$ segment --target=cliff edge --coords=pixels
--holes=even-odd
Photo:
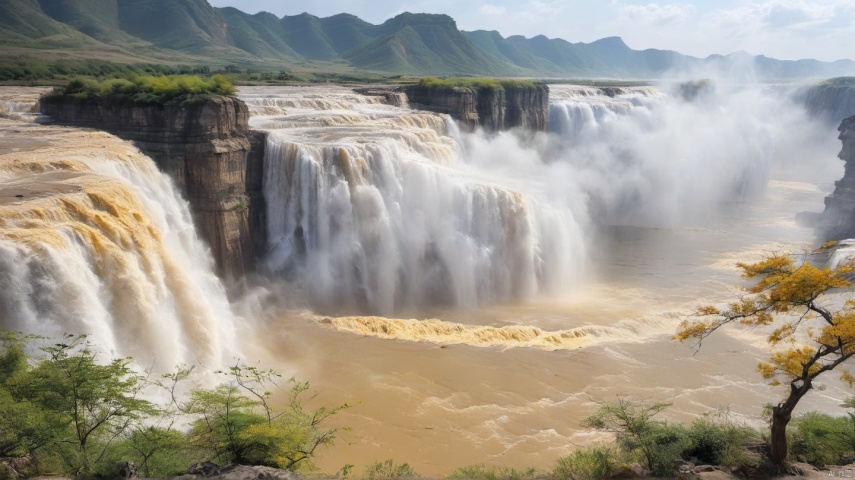
[[[549,87],[542,84],[516,84],[511,82],[488,88],[419,84],[402,87],[411,107],[450,115],[472,130],[479,126],[489,131],[500,131],[518,127],[532,131],[548,131],[548,121]]]
[[[838,138],[842,141],[842,149],[838,157],[845,162],[845,169],[843,178],[835,183],[834,192],[825,199],[825,209],[817,226],[818,234],[826,240],[837,240],[847,238],[855,238],[855,115],[844,119],[838,129],[841,133]]]
[[[160,169],[172,177],[189,202],[200,234],[211,247],[221,273],[235,278],[245,273],[252,267],[255,257],[250,220],[259,195],[247,190],[247,176],[258,176],[250,171],[251,135],[248,123],[249,111],[245,103],[234,97],[206,95],[182,104],[152,104],[116,103],[64,96],[45,97],[41,103],[41,112],[57,123],[105,130],[133,143],[156,162]]]

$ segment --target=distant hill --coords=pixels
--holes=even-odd
[[[234,63],[263,66],[333,65],[365,71],[422,75],[529,76],[639,78],[655,78],[672,71],[746,59],[737,54],[700,59],[665,50],[633,50],[616,36],[586,44],[538,36],[529,39],[521,36],[503,37],[496,31],[461,32],[453,19],[445,15],[403,13],[377,26],[345,13],[322,19],[307,13],[279,18],[269,13],[247,14],[235,8],[214,8],[205,0],[0,0],[0,45],[17,55],[66,57],[71,52],[78,58],[144,59],[180,63]],[[855,61],[820,62],[815,60],[782,61],[762,56],[746,58],[763,78],[828,77],[855,74]]]

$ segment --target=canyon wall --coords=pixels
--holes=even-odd
[[[855,78],[846,77],[828,80],[799,92],[796,96],[805,106],[809,113],[814,116],[836,124],[846,118],[855,114]]]
[[[817,226],[818,234],[827,240],[836,240],[848,238],[855,238],[855,114],[843,120],[839,128],[840,133],[839,137],[843,144],[839,157],[845,162],[845,170],[843,178],[835,183],[834,192],[825,199],[826,207]]]
[[[493,89],[481,89],[457,87],[453,88],[429,87],[414,85],[403,87],[411,107],[450,115],[473,130],[479,126],[489,131],[499,131],[519,127],[534,131],[547,131],[549,114],[549,89],[547,85],[538,84],[533,86],[521,85],[511,85]]]
[[[257,245],[253,244],[253,231],[264,231],[257,224],[263,217],[263,199],[260,192],[261,172],[254,172],[251,167],[261,168],[258,154],[251,155],[252,135],[248,127],[249,110],[241,100],[229,97],[207,96],[195,102],[171,105],[114,104],[65,97],[43,100],[40,109],[56,123],[101,129],[133,142],[142,151],[153,159],[162,170],[171,176],[190,204],[194,219],[202,237],[212,248],[220,273],[237,278],[252,267]],[[255,144],[263,148],[264,142],[256,139]]]

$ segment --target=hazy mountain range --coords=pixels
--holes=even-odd
[[[308,14],[279,18],[269,13],[248,14],[234,8],[214,8],[205,0],[0,0],[0,43],[10,54],[84,58],[194,63],[231,63],[262,66],[321,65],[395,74],[649,78],[661,76],[669,71],[719,64],[754,65],[761,76],[773,78],[825,77],[855,74],[855,61],[822,62],[814,60],[784,61],[741,53],[700,59],[665,50],[632,50],[620,38],[612,37],[585,44],[538,36],[529,39],[521,36],[503,37],[496,31],[461,32],[451,16],[403,13],[377,26],[345,13],[322,19]]]

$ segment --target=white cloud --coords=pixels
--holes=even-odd
[[[500,16],[506,14],[506,8],[503,6],[499,6],[491,4],[483,4],[479,10],[480,14],[487,16]]]
[[[666,4],[662,5],[654,3],[641,5],[633,4],[626,4],[616,1],[611,1],[612,8],[616,10],[621,18],[651,25],[664,25],[687,19],[690,15],[693,9],[692,5],[676,4]]]

